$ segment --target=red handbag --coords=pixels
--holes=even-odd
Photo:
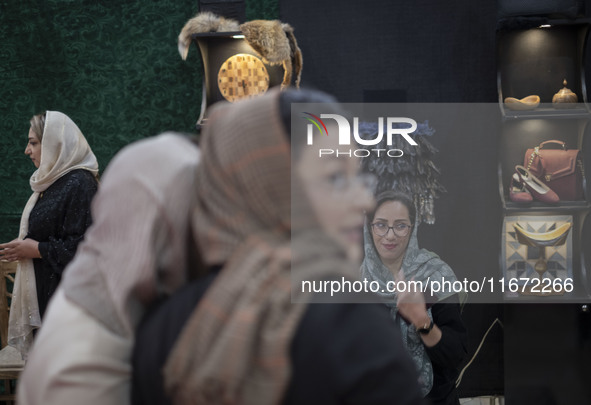
[[[583,190],[584,172],[583,163],[578,149],[567,149],[565,142],[557,140],[548,140],[533,148],[526,151],[523,164],[533,175],[537,177],[555,192],[559,196],[560,200],[569,201],[584,200],[584,195]],[[560,146],[560,149],[544,149],[545,145],[554,144]]]

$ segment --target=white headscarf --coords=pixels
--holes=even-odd
[[[98,162],[80,129],[70,118],[61,112],[47,111],[41,146],[41,161],[39,167],[30,178],[30,185],[33,192],[23,211],[21,219],[18,238],[22,240],[27,236],[29,225],[29,216],[40,195],[58,179],[72,170],[81,169],[87,170],[96,175],[98,174]],[[18,263],[9,318],[8,339],[8,344],[15,347],[26,358],[32,342],[32,331],[41,326],[36,287],[34,268],[32,259],[24,259]]]

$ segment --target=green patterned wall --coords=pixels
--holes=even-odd
[[[198,11],[198,2],[193,0],[0,0],[0,243],[17,236],[21,212],[31,192],[27,181],[35,168],[24,154],[30,116],[45,110],[57,110],[66,113],[77,123],[87,138],[99,161],[101,172],[119,149],[132,141],[168,130],[192,132],[200,111],[201,89],[201,66],[198,48],[193,44],[187,61],[182,61],[177,51],[176,39],[184,23]],[[278,19],[278,0],[246,0],[246,19]]]

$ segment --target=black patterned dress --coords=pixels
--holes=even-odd
[[[85,232],[92,222],[90,210],[91,202],[97,190],[98,184],[93,174],[87,170],[79,169],[70,172],[59,178],[41,194],[29,216],[29,227],[27,237],[40,242],[38,246],[42,259],[33,259],[40,315],[43,318],[49,300],[58,287],[64,269],[74,256],[78,245],[82,241]]]

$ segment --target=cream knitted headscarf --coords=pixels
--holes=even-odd
[[[188,276],[187,260],[190,255],[188,240],[190,232],[190,217],[194,204],[196,170],[199,160],[199,150],[192,140],[185,136],[169,132],[132,143],[124,148],[111,160],[102,177],[100,187],[92,203],[93,222],[62,280],[60,287],[65,293],[66,297],[119,336],[131,339],[145,308],[160,296],[170,293],[185,283]]]

